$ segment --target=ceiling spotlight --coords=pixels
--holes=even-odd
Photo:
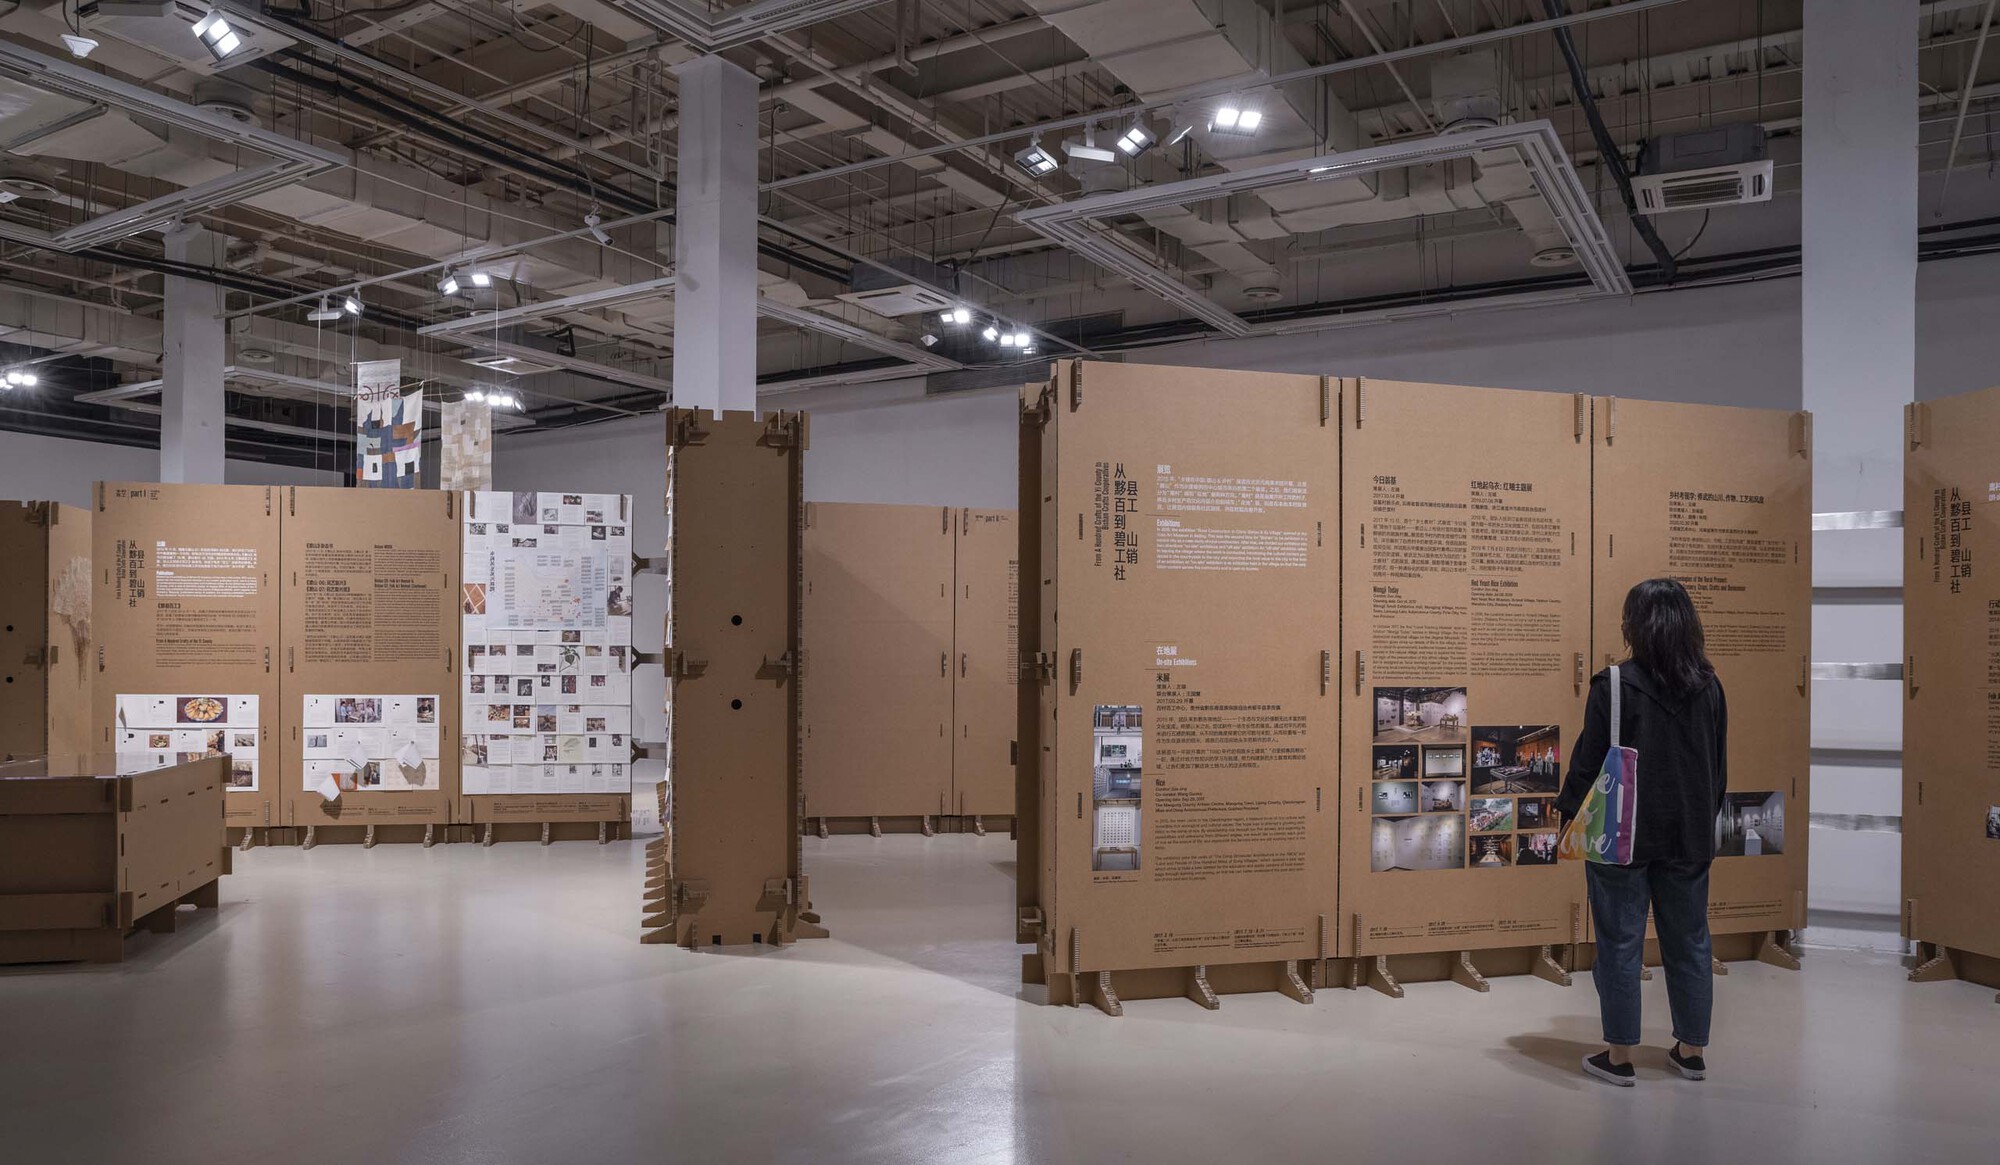
[[[482,271],[474,270],[469,273],[469,279],[473,286],[480,288],[490,287],[492,283],[492,276],[488,273]]]
[[[960,306],[945,313],[946,318],[945,322],[957,325],[964,325],[970,323],[972,318],[972,313],[968,307]]]
[[[989,342],[993,342],[1000,339],[1000,334],[995,326],[989,325],[982,332],[982,337]]]
[[[467,391],[464,395],[464,399],[471,402],[478,403],[484,402],[487,398],[486,393],[482,390],[475,388]]]
[[[1134,124],[1117,140],[1117,148],[1128,157],[1137,157],[1157,143],[1157,139],[1142,121],[1135,120]]]
[[[1210,121],[1209,128],[1211,132],[1235,136],[1253,136],[1261,123],[1261,110],[1241,108],[1233,104],[1225,104],[1216,110]]]
[[[342,308],[348,314],[358,318],[363,314],[364,306],[356,296],[350,294],[344,298]]]
[[[936,334],[926,333],[919,337],[923,345],[927,348],[934,347],[940,342],[940,338]]]
[[[1117,161],[1117,155],[1110,150],[1095,145],[1095,123],[1087,123],[1085,127],[1085,135],[1081,144],[1074,139],[1064,140],[1062,148],[1072,160],[1110,163]]]
[[[0,189],[0,205],[4,205],[12,202],[18,199],[19,194],[13,190]]]
[[[35,373],[18,369],[9,369],[4,375],[4,382],[7,388],[21,387],[28,388],[35,387],[39,380]]]
[[[1031,339],[1030,334],[1025,331],[1014,332],[1014,346],[1025,349],[1029,347],[1031,343]]]
[[[76,59],[86,59],[99,45],[99,41],[89,37],[70,33],[62,33],[60,39]]]
[[[337,321],[341,318],[341,311],[331,307],[327,297],[323,296],[318,300],[318,306],[307,313],[306,318],[309,322],[321,323]]]
[[[1195,122],[1177,118],[1164,144],[1169,147],[1177,145],[1189,136],[1196,127]]]
[[[1019,345],[1019,337],[1018,333],[1010,332],[1000,334],[999,343],[1002,347],[1014,347]]]
[[[192,26],[193,32],[218,62],[223,61],[242,47],[242,41],[221,14],[212,10]]]
[[[600,246],[609,246],[613,239],[601,226],[602,219],[597,207],[593,207],[584,217],[583,222],[591,235]]]
[[[442,296],[449,297],[457,295],[462,287],[455,274],[447,272],[438,285],[439,291]]]
[[[1040,136],[1036,135],[1029,146],[1013,156],[1016,164],[1031,177],[1038,178],[1046,176],[1056,170],[1059,164],[1056,158],[1040,144]]]

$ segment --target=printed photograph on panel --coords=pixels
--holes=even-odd
[[[1517,853],[1517,866],[1551,866],[1557,864],[1559,835],[1554,831],[1527,833],[1519,835]]]
[[[1408,815],[1418,811],[1418,784],[1414,781],[1395,781],[1391,782],[1377,782],[1373,784],[1372,812],[1379,815]]]
[[[1415,780],[1418,772],[1418,749],[1413,746],[1390,746],[1373,748],[1374,779],[1378,781],[1401,780]]]
[[[2000,840],[2000,805],[1990,806],[1986,817],[1985,832],[1986,838],[1990,840]]]
[[[1491,869],[1506,868],[1512,864],[1515,846],[1513,834],[1476,837],[1471,840],[1471,867],[1475,869]]]
[[[1463,743],[1466,738],[1466,689],[1462,687],[1415,687],[1381,688],[1374,688],[1375,711],[1373,740],[1377,744],[1411,743],[1438,744]]]
[[[1377,817],[1371,821],[1371,872],[1463,869],[1467,860],[1463,815],[1437,815],[1404,817]]]
[[[1514,801],[1509,798],[1486,798],[1474,797],[1470,807],[1470,825],[1472,833],[1479,834],[1501,832],[1511,832],[1515,827]]]
[[[1715,852],[1718,857],[1780,855],[1784,849],[1784,793],[1774,791],[1728,793],[1716,821]]]
[[[1465,782],[1460,781],[1427,781],[1422,785],[1421,811],[1426,813],[1443,812],[1463,812],[1467,806]]]
[[[1427,778],[1439,778],[1462,779],[1466,774],[1466,755],[1464,746],[1437,747],[1433,746],[1423,749],[1423,775]]]
[[[1473,791],[1482,794],[1554,794],[1560,790],[1560,726],[1550,724],[1519,726],[1475,726],[1472,731],[1471,754]]]
[[[1522,797],[1517,804],[1518,829],[1525,830],[1555,829],[1559,823],[1554,806],[1556,800],[1552,797]]]
[[[1097,705],[1093,717],[1093,872],[1131,872],[1140,869],[1143,756],[1142,709],[1135,705]]]

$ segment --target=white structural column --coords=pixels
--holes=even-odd
[[[171,275],[166,277],[162,350],[161,481],[172,483],[219,483],[223,482],[225,408],[223,374],[226,355],[223,289],[215,284]],[[163,237],[167,260],[204,267],[221,267],[227,238],[196,226],[182,225],[168,230]]]
[[[1907,4],[1806,0],[1802,148],[1802,404],[1814,414],[1814,509],[1818,512],[1902,509],[1903,406],[1914,399],[1918,196],[1916,11]],[[1847,680],[1813,684],[1814,747],[1843,750],[1813,768],[1813,812],[1834,817],[1810,832],[1811,907],[1872,917],[1879,937],[1893,943],[1900,904],[1900,838],[1893,832],[1837,828],[1846,815],[1900,815],[1901,684]],[[1815,536],[1815,602],[1813,657],[1818,662],[1894,662],[1901,659],[1901,531],[1824,532]]]
[[[716,410],[756,410],[757,247],[757,79],[721,57],[707,56],[677,66],[681,109],[675,242],[675,330],[673,354],[673,398],[676,406]]]

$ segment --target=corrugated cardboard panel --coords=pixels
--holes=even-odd
[[[1729,797],[1710,883],[1711,929],[1718,934],[1803,928],[1808,847],[1811,460],[1806,416],[1787,412],[1600,398],[1593,403],[1595,530],[1593,671],[1626,656],[1621,630],[1623,600],[1631,586],[1650,577],[1673,576],[1687,586],[1704,621],[1707,649],[1725,689],[1729,707]],[[1646,769],[1640,757],[1642,797]]]
[[[91,510],[60,503],[49,503],[51,522],[47,530],[47,609],[43,615],[47,648],[44,655],[47,702],[47,753],[57,756],[80,755],[94,751],[92,727],[92,676],[90,620],[92,593]]]
[[[1562,762],[1580,727],[1590,629],[1590,448],[1580,400],[1567,395],[1369,380],[1342,381],[1343,725],[1340,799],[1342,857],[1340,954],[1368,956],[1570,943],[1580,927],[1584,890],[1581,869],[1554,864],[1554,804]]]
[[[48,535],[45,519],[47,502],[0,502],[0,759],[40,756],[48,752],[46,676],[41,662],[48,616]]]
[[[951,812],[960,815],[1011,817],[1015,811],[1013,752],[1018,681],[1019,521],[1015,511],[968,509],[957,511],[955,615],[954,718]]]
[[[1334,809],[1337,695],[1322,677],[1337,643],[1338,428],[1323,417],[1318,377],[1068,362],[1059,364],[1043,449],[1041,650],[1053,657],[1053,675],[1042,687],[1044,953],[1051,973],[1315,959],[1336,892]]]
[[[805,814],[809,817],[927,816],[951,812],[953,657],[953,551],[958,512],[943,507],[813,503],[806,524],[802,636],[807,667],[801,689]]]
[[[673,850],[668,909],[675,943],[699,946],[787,940],[804,891],[800,878],[798,688],[792,669],[799,652],[800,503],[804,417],[788,413],[761,420],[752,414],[675,410],[668,415],[672,589],[668,630]]]
[[[2000,487],[1994,450],[2000,447],[2000,388],[1914,405],[1906,463],[1904,609],[1907,661],[1903,746],[1903,894],[1906,901],[1905,936],[2000,959],[2000,908],[1996,908],[1993,888],[2000,885],[2000,719],[1994,700],[2000,669]]]
[[[458,525],[453,511],[458,495],[448,492],[286,487],[283,492],[282,739],[271,778],[278,782],[285,826],[448,824],[459,792],[458,701]],[[403,744],[416,744],[423,763],[408,769],[394,759]],[[368,769],[357,775],[346,753],[356,744],[369,753]],[[315,787],[332,775],[343,791],[330,802]]]
[[[224,723],[232,750],[251,725],[243,720],[249,699],[255,698],[256,762],[244,751],[231,752],[237,767],[226,802],[231,827],[279,826],[279,667],[281,507],[278,487],[103,482],[97,485],[98,506],[92,522],[94,594],[92,607],[95,727],[104,749],[148,750],[145,728],[160,729],[160,724],[118,726],[121,696],[169,703],[167,737]]]
[[[1055,435],[1044,419],[1055,388],[1052,381],[1022,386],[1018,445],[1017,503],[1019,576],[1017,624],[1021,670],[1015,692],[1015,734],[1016,942],[1031,945],[1043,942],[1044,894],[1053,890],[1053,846],[1042,839],[1052,837],[1053,793],[1045,788],[1053,740],[1044,740],[1043,685],[1039,678],[1039,660],[1045,655],[1043,601],[1053,584],[1044,550],[1044,448]],[[1046,982],[1047,946],[1024,955],[1023,980],[1029,982]]]

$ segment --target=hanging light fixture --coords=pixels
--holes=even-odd
[[[1211,132],[1232,136],[1254,136],[1261,124],[1261,110],[1240,106],[1234,98],[1224,102],[1213,114],[1208,127]]]
[[[1055,171],[1059,165],[1057,158],[1041,145],[1040,134],[1035,134],[1029,146],[1013,156],[1016,164],[1031,177],[1041,178]]]
[[[341,317],[341,311],[330,306],[328,297],[322,295],[318,302],[318,306],[307,313],[306,318],[309,322],[322,323],[338,321]]]
[[[4,376],[4,384],[7,389],[18,388],[32,388],[38,384],[38,377],[34,372],[17,368],[7,370]]]
[[[1129,129],[1117,139],[1117,149],[1128,157],[1137,157],[1157,144],[1157,138],[1145,124],[1142,118],[1137,118]]]
[[[365,307],[359,298],[353,294],[345,296],[342,305],[343,310],[348,314],[358,318],[364,313]]]

